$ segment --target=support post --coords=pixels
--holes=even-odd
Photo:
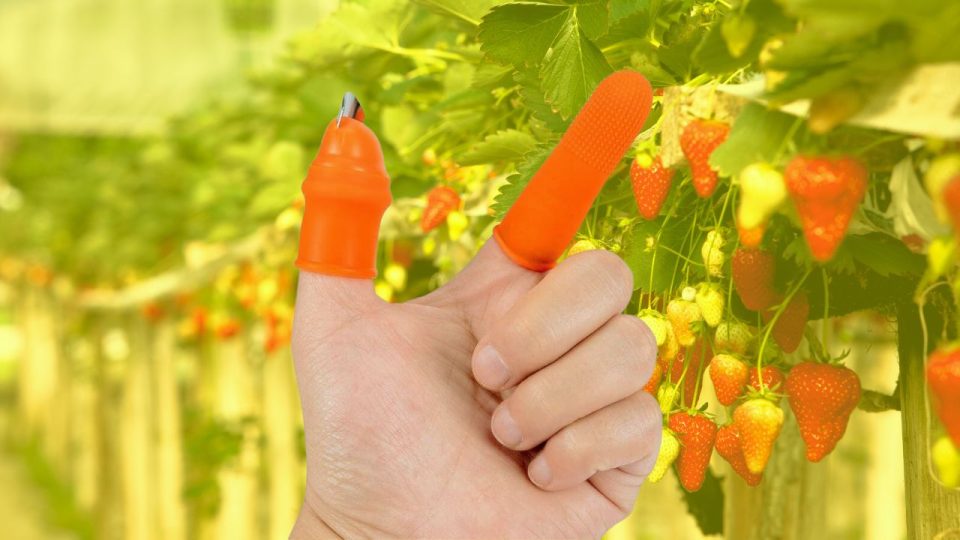
[[[898,308],[898,325],[900,372],[900,392],[902,411],[907,533],[908,538],[944,540],[960,538],[960,490],[947,489],[932,476],[930,458],[930,426],[928,421],[924,364],[924,359],[928,351],[924,351],[923,334],[917,306],[911,303],[903,303]],[[943,323],[934,310],[929,307],[925,312],[929,336],[939,336]]]

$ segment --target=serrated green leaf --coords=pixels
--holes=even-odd
[[[697,47],[694,53],[694,58],[697,64],[705,71],[712,74],[723,74],[732,72],[749,65],[754,58],[758,55],[763,43],[758,33],[754,32],[750,37],[750,41],[746,44],[739,44],[741,54],[735,57],[731,54],[729,45],[723,34],[723,22],[718,22],[711,27]]]
[[[531,113],[534,118],[541,121],[547,129],[556,133],[560,133],[564,131],[568,123],[546,101],[537,74],[530,71],[520,71],[515,74],[514,79],[520,86],[519,92],[523,99],[524,105]]]
[[[541,77],[547,102],[551,103],[559,112],[562,117],[569,118],[580,108],[595,87],[612,69],[601,51],[583,32],[575,12],[573,12],[564,22],[548,56],[545,60],[541,72]]]
[[[542,165],[553,149],[553,144],[543,144],[524,156],[523,163],[519,166],[517,171],[509,176],[505,185],[501,187],[491,206],[493,212],[497,220],[502,220],[506,214],[516,201],[536,172]]]
[[[921,255],[910,251],[904,243],[884,234],[874,233],[867,235],[848,236],[844,241],[844,247],[850,251],[854,260],[881,276],[918,276],[922,274],[926,265],[925,258]]]
[[[482,20],[478,37],[481,42],[481,49],[488,57],[501,63],[517,65],[528,64],[539,64],[567,19],[571,10],[570,6],[541,3],[518,3],[498,6],[492,9]]]
[[[594,0],[578,4],[576,8],[577,17],[581,27],[588,38],[595,40],[607,32],[609,21],[609,12],[606,0]]]
[[[609,11],[610,24],[614,25],[623,19],[645,11],[649,10],[651,2],[650,0],[611,0]]]
[[[513,71],[511,67],[487,62],[479,65],[474,73],[473,86],[478,87],[484,87],[500,85],[509,74]]]
[[[517,161],[536,148],[537,142],[533,136],[527,133],[512,129],[498,131],[488,136],[481,142],[459,157],[458,162],[465,166],[499,162]]]
[[[692,74],[692,68],[694,53],[703,40],[704,35],[700,17],[690,17],[684,19],[683,23],[673,24],[663,35],[662,44],[657,53],[661,64],[679,80],[687,80]]]
[[[652,221],[643,221],[639,223],[624,236],[624,260],[633,272],[635,288],[652,293],[666,292],[673,282],[673,275],[677,266],[678,256],[685,238],[687,224],[680,220],[666,221],[662,217]]]
[[[481,18],[493,7],[504,2],[506,0],[413,0],[417,3],[425,6],[445,15],[451,16],[471,24],[476,25],[480,24]]]
[[[799,120],[795,117],[776,111],[767,109],[762,105],[751,103],[744,108],[734,122],[727,140],[716,149],[711,156],[710,163],[723,176],[735,176],[746,166],[759,161],[774,163],[785,139]],[[805,128],[798,126],[796,132]]]
[[[855,74],[845,66],[839,68],[816,72],[792,72],[772,90],[766,93],[766,97],[775,104],[789,103],[798,99],[816,97],[843,86],[854,80]]]

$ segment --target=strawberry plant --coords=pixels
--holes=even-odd
[[[448,280],[469,261],[518,197],[598,82],[617,69],[639,71],[655,88],[654,109],[632,147],[601,191],[566,256],[597,248],[618,253],[632,270],[636,292],[627,309],[652,328],[658,347],[658,368],[644,389],[659,399],[666,426],[655,476],[676,470],[688,506],[705,535],[724,532],[725,476],[752,486],[783,485],[789,444],[813,463],[841,454],[848,424],[867,412],[900,410],[903,418],[907,508],[936,508],[935,517],[908,512],[908,537],[927,538],[953,526],[960,507],[960,442],[957,432],[957,341],[960,337],[960,130],[955,119],[960,8],[955,1],[873,3],[866,8],[860,0],[612,1],[529,2],[426,0],[345,2],[313,30],[295,36],[270,68],[252,73],[242,92],[198,107],[171,121],[164,133],[142,138],[18,134],[3,157],[0,178],[0,271],[8,281],[50,291],[71,305],[88,306],[157,275],[191,276],[130,303],[152,324],[176,320],[181,346],[199,348],[251,338],[267,356],[284,352],[291,328],[297,226],[304,210],[299,188],[311,155],[346,89],[361,97],[368,125],[381,139],[394,200],[382,224],[376,292],[392,302],[418,297]],[[861,383],[863,358],[842,359],[850,332],[834,330],[851,316],[896,324],[900,369],[889,396]],[[258,29],[235,15],[233,24],[246,33]],[[247,2],[260,11],[271,2]]]

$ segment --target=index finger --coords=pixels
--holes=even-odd
[[[551,154],[530,181],[502,222],[494,231],[494,237],[503,251],[517,264],[533,271],[544,271],[551,268],[573,238],[597,195],[641,130],[651,109],[652,91],[649,82],[636,71],[624,70],[611,74],[600,83],[571,124]]]

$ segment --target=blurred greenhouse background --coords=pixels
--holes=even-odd
[[[467,262],[493,226],[490,202],[510,168],[468,153],[478,137],[521,115],[511,100],[530,89],[499,91],[505,70],[480,62],[475,25],[494,1],[344,2],[328,0],[0,0],[0,486],[0,521],[6,538],[252,539],[286,537],[300,504],[304,471],[298,399],[287,346],[295,284],[294,259],[301,208],[299,182],[344,90],[357,92],[384,147],[395,200],[383,225],[378,293],[395,301],[415,297],[443,283]],[[856,415],[837,452],[819,465],[804,462],[800,445],[784,436],[771,481],[750,492],[721,460],[713,464],[728,488],[723,510],[729,531],[747,531],[763,507],[770,530],[787,531],[777,538],[898,539],[906,537],[900,416],[892,412]],[[642,489],[635,516],[609,534],[618,538],[701,538],[673,476]],[[837,325],[866,388],[893,392],[898,363],[891,321],[853,316]],[[465,206],[440,230],[424,233],[417,227],[425,193],[442,179],[462,185]],[[513,142],[519,155],[542,142],[523,133]]]

